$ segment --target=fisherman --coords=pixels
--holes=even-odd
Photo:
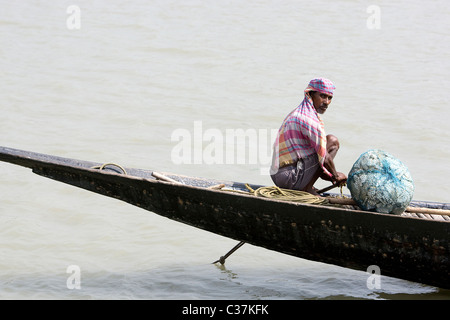
[[[317,190],[313,185],[320,178],[329,181],[338,186],[344,184],[347,179],[346,175],[335,170],[334,159],[340,146],[338,139],[333,135],[326,135],[323,121],[319,114],[324,114],[332,100],[335,87],[330,80],[323,78],[318,78],[310,81],[304,92],[304,98],[300,105],[288,114],[284,120],[278,132],[274,146],[272,162],[270,172],[273,182],[280,188],[300,190],[318,195]]]

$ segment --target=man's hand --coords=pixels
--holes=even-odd
[[[335,185],[341,185],[346,183],[347,181],[347,176],[344,174],[340,172],[336,172],[338,173],[332,177],[332,183]]]

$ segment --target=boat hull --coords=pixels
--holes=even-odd
[[[174,220],[227,237],[297,257],[364,271],[374,265],[379,267],[382,275],[418,282],[438,287],[450,289],[450,245],[449,241],[450,223],[445,221],[437,221],[325,206],[303,204],[262,198],[240,193],[207,189],[219,181],[179,176],[180,181],[190,181],[193,185],[179,184],[161,181],[153,178],[150,171],[127,169],[128,175],[111,170],[103,170],[91,169],[95,163],[61,158],[40,158],[35,154],[31,156],[8,155],[0,151],[0,160],[11,162],[31,168],[34,173],[97,193],[123,201]],[[229,186],[239,186],[243,184],[225,182]]]

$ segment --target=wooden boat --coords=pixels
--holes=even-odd
[[[374,265],[379,267],[382,275],[408,280],[443,288],[450,289],[450,217],[446,215],[405,213],[401,215],[391,215],[346,208],[292,202],[259,197],[249,194],[245,183],[222,181],[164,173],[161,181],[155,171],[121,167],[114,165],[65,158],[8,148],[0,146],[0,160],[29,168],[36,174],[107,196],[122,200],[144,209],[180,222],[227,237],[297,257],[364,271]],[[413,201],[409,206],[440,210],[450,210],[450,204],[444,203]],[[225,185],[225,189],[219,190],[210,187],[221,184]],[[260,186],[250,185],[254,190]],[[445,213],[449,211],[438,211],[433,213]]]

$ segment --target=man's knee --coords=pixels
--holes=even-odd
[[[340,145],[338,138],[335,136],[330,134],[328,135],[327,136],[327,149],[331,149],[329,148],[335,149],[339,149]]]

